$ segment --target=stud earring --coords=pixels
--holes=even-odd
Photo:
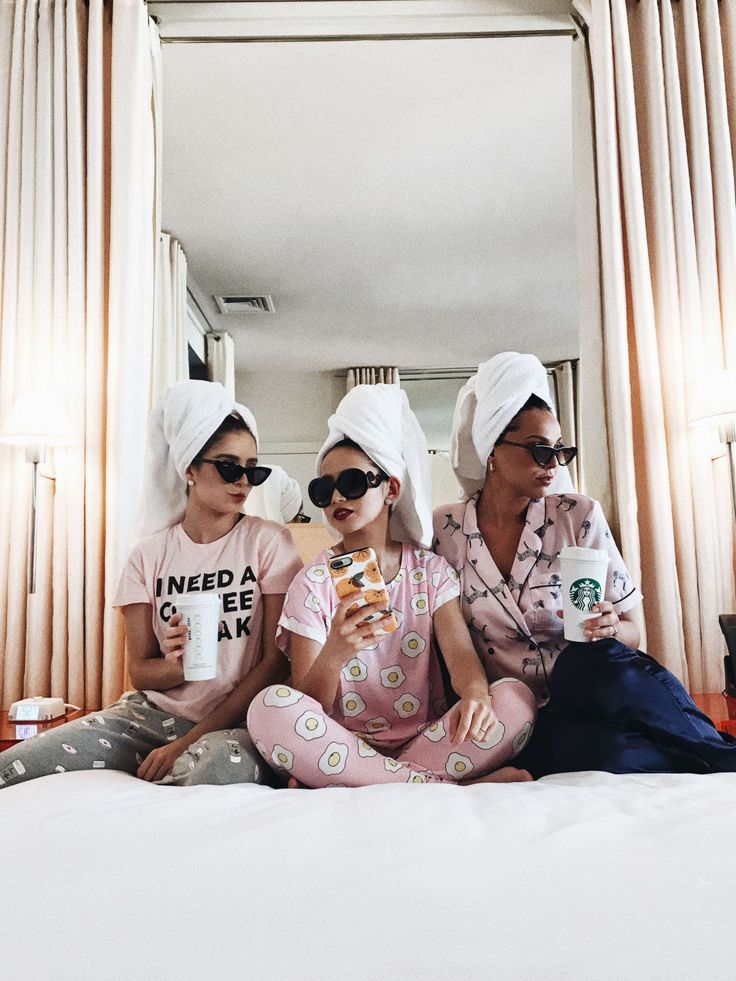
[[[488,469],[491,473],[495,472],[495,467],[492,461],[492,460],[489,459],[488,464]]]
[[[188,479],[190,480],[187,480],[187,484],[190,488],[191,487],[194,485],[194,481],[192,479]]]

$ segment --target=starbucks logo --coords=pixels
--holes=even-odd
[[[590,612],[595,604],[601,601],[602,597],[602,590],[600,584],[595,580],[588,578],[575,580],[570,587],[570,598],[572,603],[575,608],[582,612]]]

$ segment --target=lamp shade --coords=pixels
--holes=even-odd
[[[67,445],[71,442],[70,429],[65,411],[60,401],[52,396],[42,393],[27,393],[18,397],[0,426],[0,442],[20,446],[40,445],[45,446]]]
[[[698,393],[693,403],[689,418],[690,425],[726,425],[736,420],[736,372],[722,370],[702,381],[698,387]]]

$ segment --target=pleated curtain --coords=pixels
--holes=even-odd
[[[355,367],[348,370],[346,388],[347,391],[360,384],[390,384],[399,385],[400,381],[398,368],[394,367]]]
[[[206,351],[208,379],[222,384],[233,398],[235,397],[235,359],[233,338],[226,332],[225,331],[206,333]]]
[[[728,0],[576,0],[576,8],[586,24],[592,84],[595,158],[598,203],[602,329],[602,374],[614,501],[624,557],[643,589],[648,650],[695,691],[720,691],[723,685],[722,644],[717,614],[734,611],[734,540],[726,455],[716,430],[689,427],[689,412],[698,391],[720,368],[736,368],[736,222],[734,171],[736,140],[736,4]]]
[[[155,137],[152,107],[154,59],[158,42],[140,0],[61,2],[50,0],[0,0],[0,240],[0,419],[6,415],[18,394],[51,391],[63,402],[70,422],[71,445],[54,451],[41,486],[37,592],[29,596],[26,589],[30,471],[21,449],[0,445],[0,688],[3,706],[24,695],[55,694],[81,706],[96,707],[117,697],[125,685],[121,617],[109,607],[129,543],[129,530],[139,495],[146,421],[150,401],[155,227]]]
[[[185,254],[179,242],[163,231],[159,237],[156,259],[155,284],[155,322],[153,338],[152,393],[153,400],[170,386],[189,377],[187,337],[187,263]]]

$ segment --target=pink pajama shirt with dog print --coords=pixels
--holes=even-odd
[[[403,544],[399,573],[387,587],[400,626],[346,661],[341,670],[335,701],[328,711],[316,701],[288,684],[272,686],[255,697],[248,712],[248,728],[262,757],[274,767],[288,772],[312,788],[330,785],[358,786],[389,782],[459,781],[488,774],[518,753],[527,742],[534,723],[534,698],[527,686],[515,679],[501,679],[490,688],[497,721],[483,739],[453,745],[450,740],[447,702],[432,623],[436,611],[459,596],[458,574],[445,560],[431,552]],[[325,645],[338,599],[327,566],[333,552],[327,549],[299,573],[289,588],[277,635],[278,644],[288,655],[292,633]]]

